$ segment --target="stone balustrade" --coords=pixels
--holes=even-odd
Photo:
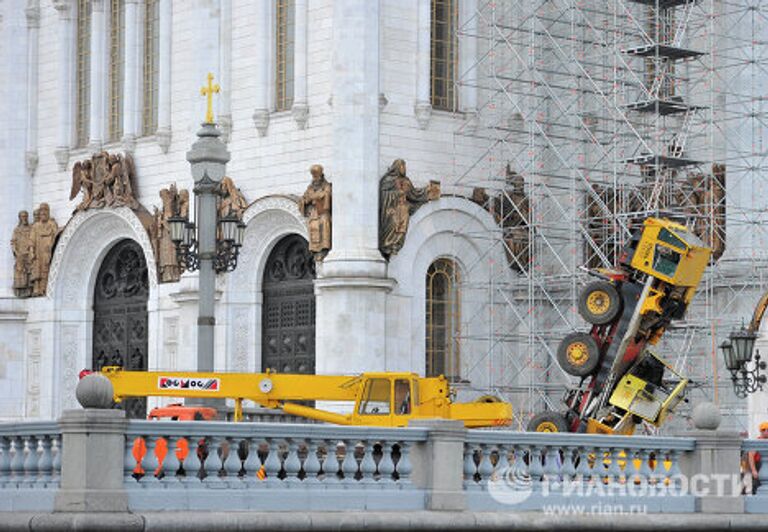
[[[658,437],[523,433],[504,430],[465,430],[460,423],[435,420],[418,421],[408,428],[342,427],[319,424],[130,421],[114,410],[87,409],[67,412],[59,422],[0,424],[0,511],[119,512],[208,510],[231,511],[376,511],[463,510],[478,512],[556,511],[578,502],[580,508],[639,513],[768,513],[768,466],[760,471],[762,486],[756,495],[740,495],[739,456],[754,450],[768,457],[768,440],[742,440],[730,433],[695,431],[684,437]]]
[[[0,424],[0,494],[0,511],[14,511],[44,508],[53,508],[53,499],[60,482],[61,457],[62,445],[60,426],[55,422],[29,422],[16,424]]]
[[[299,509],[308,504],[331,510],[342,501],[352,509],[373,508],[385,509],[403,505],[411,510],[423,508],[423,491],[415,487],[411,479],[412,465],[409,456],[412,446],[426,442],[428,430],[415,428],[402,429],[345,427],[312,424],[130,421],[125,436],[124,481],[132,509],[163,509],[167,503],[166,497],[157,497],[156,489],[167,495],[172,493],[182,508],[205,509],[263,509],[268,502],[270,508]]]

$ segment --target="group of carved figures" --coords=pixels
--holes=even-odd
[[[128,154],[113,154],[103,151],[93,155],[90,159],[76,162],[73,168],[71,189],[69,200],[73,199],[82,191],[83,195],[82,200],[75,210],[77,212],[93,208],[115,207],[126,206],[132,209],[139,209],[139,204],[134,195],[135,185],[135,169],[132,156]]]
[[[43,296],[46,290],[53,249],[58,231],[58,226],[56,222],[50,215],[50,209],[47,203],[41,203],[33,213],[33,223],[29,225],[29,216],[27,211],[20,211],[18,215],[19,222],[13,233],[11,244],[15,262],[13,288],[16,296],[22,298]]]

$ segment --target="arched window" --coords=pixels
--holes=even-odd
[[[91,57],[90,42],[91,20],[91,0],[78,0],[77,5],[76,32],[76,123],[76,145],[81,148],[87,144],[89,131],[90,95],[90,61]]]
[[[460,312],[459,271],[454,261],[442,258],[437,260],[430,265],[426,278],[426,376],[433,376],[444,375],[451,380],[457,380],[460,376],[460,347],[459,343],[460,323]]]
[[[123,0],[110,0],[109,24],[109,54],[108,58],[109,64],[109,96],[107,137],[108,142],[116,142],[121,139],[123,131],[123,118],[122,107],[123,103],[124,61],[124,45],[125,23]]]
[[[295,5],[294,0],[275,0],[275,49],[276,53],[275,62],[275,111],[282,111],[290,109],[293,103],[294,92],[293,88],[294,80],[294,38],[295,16]]]
[[[435,109],[454,111],[457,106],[455,86],[458,61],[458,38],[457,34],[458,18],[458,0],[431,0],[430,73],[431,97],[431,105]]]

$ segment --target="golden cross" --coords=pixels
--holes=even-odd
[[[212,81],[214,77],[212,73],[208,73],[207,78],[208,82],[208,86],[201,87],[200,91],[201,95],[207,97],[207,108],[205,118],[205,123],[211,124],[214,122],[213,109],[213,102],[212,97],[213,93],[220,93],[220,88],[219,84],[213,84]]]

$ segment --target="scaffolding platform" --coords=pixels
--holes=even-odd
[[[648,166],[659,168],[670,168],[674,169],[700,165],[704,162],[686,158],[660,155],[647,154],[623,160],[625,164],[630,164]]]
[[[655,113],[663,116],[686,113],[688,112],[706,109],[706,107],[689,104],[679,100],[650,99],[625,105],[626,110],[644,113]]]
[[[640,57],[647,57],[651,58],[656,57],[667,59],[676,60],[694,58],[706,55],[706,53],[690,49],[657,43],[629,48],[622,50],[624,54]]]
[[[658,5],[658,9],[669,9],[677,7],[690,5],[692,4],[696,4],[699,0],[627,0],[633,3],[640,4],[651,7],[655,7]]]

